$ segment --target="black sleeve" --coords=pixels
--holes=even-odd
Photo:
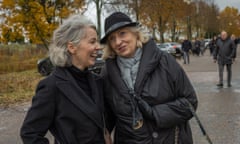
[[[217,60],[217,58],[219,50],[219,46],[217,44],[216,46],[213,53],[213,59],[216,60]]]
[[[106,127],[110,133],[111,133],[113,129],[115,126],[116,121],[116,117],[112,108],[111,103],[111,96],[112,98],[111,92],[110,83],[107,76],[106,66],[104,66],[101,71],[100,75],[101,75],[104,81],[104,113],[105,117]]]
[[[189,103],[191,103],[195,109],[196,110],[198,102],[197,99],[195,91],[187,76],[184,71],[180,66],[174,59],[173,61],[174,58],[169,57],[169,59],[168,59],[170,62],[167,68],[169,71],[169,76],[168,80],[173,84],[172,91],[174,91],[176,99],[173,101],[166,103],[157,105],[153,107],[153,113],[158,127],[163,128],[167,128],[172,127],[179,124],[184,123],[190,119],[191,119],[193,115],[189,108]]]
[[[232,59],[236,58],[236,52],[237,44],[234,43],[234,40],[231,44],[232,53],[231,54],[231,58],[234,58]]]
[[[55,102],[54,98],[53,89],[46,84],[48,84],[47,82],[43,80],[38,85],[36,91],[36,93],[32,100],[32,105],[27,113],[27,114],[24,121],[20,131],[20,134],[24,144],[48,144],[49,142],[47,138],[45,138],[45,134],[46,134],[53,120],[55,108]]]

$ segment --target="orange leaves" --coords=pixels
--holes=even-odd
[[[226,31],[230,34],[234,34],[238,36],[240,35],[240,14],[237,8],[230,7],[226,7],[219,15],[217,18],[218,18],[220,25],[221,30],[225,30]]]
[[[61,23],[63,18],[65,18],[69,15],[82,7],[84,3],[84,0],[76,0],[66,1],[62,0],[54,1],[50,0],[40,1],[31,0],[25,1],[27,0],[2,0],[1,9],[6,12],[2,15],[5,21],[1,26],[5,30],[2,34],[1,42],[23,42],[23,37],[30,39],[31,42],[37,44],[42,44],[47,45],[51,38],[53,32],[56,27]],[[21,37],[21,39],[18,38]]]

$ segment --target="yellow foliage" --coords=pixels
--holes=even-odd
[[[218,18],[220,22],[220,26],[221,30],[225,30],[226,31],[230,34],[234,34],[238,36],[240,36],[240,15],[238,9],[233,7],[226,7],[220,14]]]
[[[11,0],[2,0],[2,4],[1,8],[5,11],[8,11],[9,15],[4,15],[5,20],[6,19],[4,24],[7,24],[7,26],[1,26],[5,29],[2,35],[1,41],[6,43],[10,41],[11,42],[20,41],[24,35],[24,31],[32,43],[43,44],[48,44],[51,38],[54,29],[62,22],[56,19],[61,19],[65,18],[76,10],[82,7],[84,3],[84,0],[62,1],[64,0],[54,1],[49,0],[43,1],[27,0],[17,0],[19,1]],[[8,30],[11,29],[11,32]]]

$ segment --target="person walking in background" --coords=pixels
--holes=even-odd
[[[203,57],[205,50],[205,42],[204,38],[201,38],[200,41],[200,53]]]
[[[103,82],[101,78],[91,73],[88,69],[88,67],[94,65],[98,50],[100,50],[100,45],[99,43],[95,25],[85,17],[80,15],[74,15],[70,17],[60,26],[54,31],[53,40],[49,53],[51,61],[56,67],[52,74],[40,81],[37,87],[35,96],[33,98],[31,107],[28,111],[20,131],[21,136],[24,144],[48,144],[49,140],[45,136],[48,130],[51,132],[55,139],[55,144],[106,144],[111,141],[109,136],[105,130],[103,112],[104,114],[103,89]]]
[[[215,35],[209,43],[209,47],[210,55],[212,56],[214,51],[216,47],[217,38]]]
[[[105,65],[101,73],[104,79],[106,105],[109,105],[106,123],[110,132],[115,126],[114,144],[177,144],[192,144],[193,142],[189,121],[193,116],[189,107],[190,102],[196,110],[197,104],[197,99],[196,94],[187,76],[182,68],[170,54],[161,51],[153,40],[140,29],[137,22],[133,22],[128,16],[121,12],[115,12],[105,19],[105,34],[100,42],[104,45],[104,49],[103,57],[106,61]]]
[[[184,64],[189,64],[190,62],[189,52],[192,48],[192,45],[190,41],[189,41],[186,37],[182,43],[182,47],[184,62]]]
[[[194,45],[197,56],[199,56],[201,51],[201,43],[199,39],[197,37],[194,43]]]
[[[235,45],[235,52],[234,57],[236,58],[237,53],[237,49],[239,41],[233,33],[231,36],[231,41],[232,39]]]
[[[218,40],[216,44],[216,48],[214,52],[214,62],[218,61],[219,73],[219,82],[216,86],[223,87],[223,75],[224,67],[226,64],[227,70],[227,86],[230,87],[231,87],[231,82],[232,72],[231,67],[233,62],[235,58],[235,52],[236,48],[234,43],[233,40],[231,40],[226,31],[222,31],[221,34],[221,39]]]

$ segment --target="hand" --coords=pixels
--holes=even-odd
[[[136,98],[138,106],[143,115],[144,116],[149,119],[154,120],[153,111],[151,106],[145,101],[141,98],[139,97]]]
[[[218,60],[214,59],[214,63],[216,63],[216,61]]]
[[[108,129],[107,131],[105,128],[104,133],[105,144],[112,144],[112,141],[111,136],[108,131]]]
[[[232,61],[235,62],[235,58],[233,58]]]

